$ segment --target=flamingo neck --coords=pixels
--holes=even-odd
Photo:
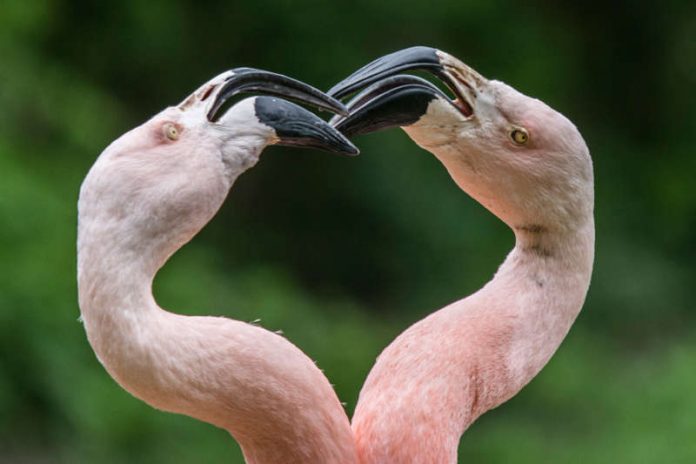
[[[78,289],[81,314],[89,341],[99,360],[114,379],[130,393],[158,409],[187,415],[228,430],[239,443],[248,462],[256,464],[317,462],[338,464],[355,463],[355,450],[348,419],[330,384],[312,361],[283,337],[254,325],[219,317],[188,317],[163,311],[156,303],[151,288],[154,276],[170,255],[193,235],[192,231],[170,237],[169,244],[155,238],[148,247],[146,239],[135,240],[122,223],[94,212],[82,197],[78,237]]]
[[[472,422],[483,413],[511,398],[541,370],[559,346],[582,307],[589,284],[593,259],[594,225],[591,215],[571,230],[556,232],[532,225],[516,227],[516,245],[491,281],[475,294],[453,303],[418,322],[404,332],[380,355],[361,392],[353,421],[360,462],[364,464],[425,462],[456,463],[459,439]]]
[[[515,394],[533,378],[543,368],[562,342],[583,306],[590,282],[594,256],[594,219],[590,216],[573,229],[553,232],[538,226],[515,227],[516,245],[490,283],[480,291],[481,297],[493,308],[499,308],[499,314],[509,318],[509,346],[498,351],[505,354],[509,396],[503,396],[491,408],[496,406]],[[497,321],[490,319],[487,325],[495,325]]]

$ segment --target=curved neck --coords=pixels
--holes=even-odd
[[[540,371],[559,346],[582,307],[589,284],[594,252],[594,225],[591,215],[574,229],[560,232],[534,226],[520,226],[515,231],[517,243],[491,281],[475,294],[453,303],[416,323],[399,336],[380,356],[363,387],[353,420],[360,462],[364,464],[422,462],[456,463],[459,437],[478,416],[512,397]]]
[[[89,341],[100,361],[112,377],[127,391],[158,409],[187,415],[228,430],[240,444],[248,463],[258,464],[283,462],[290,463],[318,462],[340,464],[355,462],[355,450],[349,423],[344,411],[327,379],[307,356],[281,336],[256,326],[220,317],[187,317],[166,312],[157,305],[152,295],[151,286],[156,272],[173,252],[194,234],[188,232],[169,237],[169,244],[158,238],[137,240],[124,231],[124,223],[99,215],[81,214],[91,209],[81,208],[78,237],[78,288],[81,313]]]
[[[490,283],[481,290],[481,297],[488,301],[491,307],[500,308],[500,313],[510,317],[512,321],[509,332],[508,346],[500,351],[505,352],[507,385],[509,396],[513,395],[533,378],[546,364],[567,334],[583,305],[589,287],[594,257],[594,220],[590,217],[579,223],[576,229],[553,232],[542,228],[519,228],[515,229],[516,245]],[[490,407],[496,406],[509,398],[504,395]],[[496,324],[495,320],[489,320],[487,324]]]

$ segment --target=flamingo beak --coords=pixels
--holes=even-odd
[[[347,115],[347,109],[342,103],[313,87],[305,83],[277,73],[251,68],[236,68],[226,73],[212,103],[207,114],[208,119],[214,123],[220,116],[220,108],[232,97],[241,93],[257,93],[291,99],[323,110],[338,114]]]
[[[255,98],[255,111],[257,119],[274,130],[277,138],[275,144],[279,145],[312,148],[353,156],[359,154],[359,150],[339,130],[306,109],[283,99],[265,96]]]
[[[347,108],[340,102],[310,85],[283,75],[263,70],[243,67],[230,70],[215,77],[202,86],[178,106],[182,109],[210,100],[207,107],[206,116],[209,122],[216,123],[226,112],[225,106],[234,96],[244,93],[253,93],[265,95],[255,98],[255,110],[257,119],[274,130],[276,135],[276,144],[281,145],[314,148],[326,151],[351,155],[356,155],[360,152],[346,137],[328,123],[309,111],[281,98],[286,98],[330,112],[344,115],[348,114]]]
[[[332,119],[331,123],[348,137],[398,126],[403,127],[416,123],[427,112],[430,105],[434,100],[439,100],[454,107],[463,119],[468,119],[474,117],[474,103],[479,90],[487,81],[475,71],[450,55],[434,48],[419,46],[406,49],[381,57],[358,70],[329,90],[328,95],[339,99],[360,90],[364,89],[348,103],[349,116],[337,116]],[[455,95],[454,100],[431,83],[415,76],[398,74],[402,71],[420,70],[429,72],[441,79]]]

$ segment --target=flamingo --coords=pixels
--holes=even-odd
[[[277,97],[288,97],[334,112],[345,112],[343,105],[310,86],[281,75],[249,68],[237,68],[211,79],[177,106],[169,107],[111,143],[96,160],[81,186],[78,208],[78,286],[80,311],[90,345],[109,374],[126,390],[155,408],[190,416],[227,430],[238,441],[248,464],[282,463],[354,463],[356,458],[350,423],[330,383],[311,359],[285,338],[255,325],[220,317],[186,317],[159,308],[150,290],[155,275],[173,253],[191,239],[215,215],[238,176],[256,164],[263,149],[270,144],[303,146],[356,155],[358,150],[330,125],[305,109]],[[241,91],[274,95],[245,98],[226,110],[224,104]]]
[[[436,311],[403,332],[380,354],[360,393],[352,423],[360,464],[433,464],[456,463],[459,438],[478,416],[510,399],[540,371],[561,344],[584,303],[590,280],[594,256],[593,171],[588,149],[578,130],[568,119],[539,100],[528,97],[500,81],[489,80],[451,55],[430,47],[412,47],[381,57],[352,74],[327,92],[338,99],[363,89],[348,105],[350,116],[335,116],[332,123],[348,137],[400,125],[414,141],[441,161],[456,184],[511,228],[517,241],[491,281],[477,292]],[[427,80],[399,72],[424,69],[442,79],[456,97],[454,101]]]

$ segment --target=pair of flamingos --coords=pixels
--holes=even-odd
[[[512,397],[542,369],[564,338],[582,306],[589,285],[594,249],[593,172],[588,149],[576,127],[560,113],[498,81],[488,80],[451,55],[428,47],[415,47],[384,56],[354,73],[326,94],[285,76],[248,68],[235,69],[215,77],[175,107],[168,108],[107,146],[88,174],[80,191],[78,249],[79,302],[89,342],[106,370],[126,390],[156,408],[188,415],[228,430],[239,443],[248,463],[342,464],[456,463],[459,437],[478,416]],[[270,144],[305,146],[355,155],[359,151],[344,137],[400,125],[417,144],[437,156],[459,187],[514,229],[516,244],[494,277],[483,289],[434,313],[407,329],[381,353],[361,392],[351,425],[328,380],[310,358],[285,338],[257,326],[221,317],[187,317],[162,310],[154,300],[150,287],[157,271],[216,214],[237,177],[256,163],[263,149]],[[426,80],[398,73],[414,69],[430,71],[440,78],[457,97],[453,100]],[[340,114],[328,123],[306,110],[277,97],[286,97]],[[267,94],[242,100],[224,111],[223,104],[240,91]],[[364,88],[346,107],[330,96],[340,98]]]

